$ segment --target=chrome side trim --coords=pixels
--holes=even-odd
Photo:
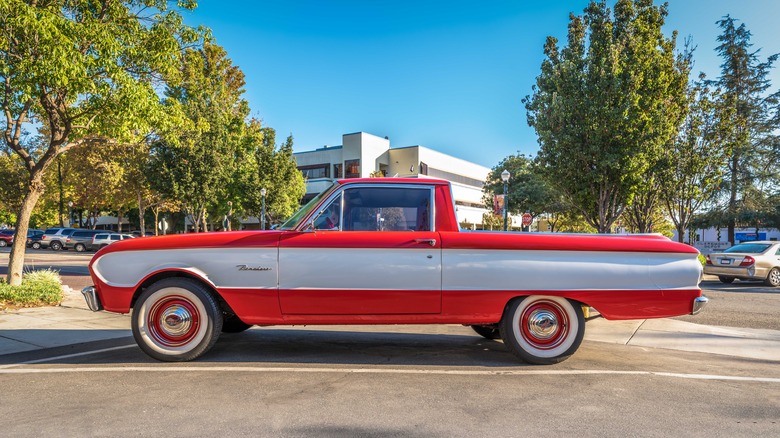
[[[708,302],[710,300],[704,296],[700,296],[695,299],[693,303],[691,315],[695,315],[701,312]]]
[[[89,308],[93,311],[100,311],[104,309],[96,293],[96,290],[94,286],[88,286],[83,288],[81,292],[82,293]]]

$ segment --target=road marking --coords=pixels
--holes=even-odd
[[[0,366],[0,372],[5,369],[6,369],[23,365],[27,365],[54,361],[64,359],[66,359],[99,353],[137,347],[137,344],[130,344],[128,345],[113,347],[102,349],[70,354],[28,361],[5,365]]]
[[[432,375],[485,376],[570,376],[595,375],[622,375],[651,376],[705,380],[715,380],[768,383],[780,383],[780,378],[753,377],[678,373],[646,371],[577,370],[463,370],[367,368],[319,368],[315,367],[305,368],[280,367],[224,366],[217,367],[199,366],[168,366],[156,367],[120,366],[118,367],[76,367],[54,368],[30,368],[0,369],[0,374],[25,374],[119,372],[153,372],[170,373],[195,372],[204,373],[208,372],[217,373],[233,372],[270,373],[329,373],[352,374],[387,374]]]

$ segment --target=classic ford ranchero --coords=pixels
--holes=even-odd
[[[204,233],[123,240],[99,250],[89,266],[94,285],[82,290],[90,309],[132,314],[132,332],[141,349],[156,360],[183,361],[199,358],[215,344],[221,332],[240,332],[254,325],[415,324],[461,324],[471,326],[478,334],[491,339],[501,338],[509,350],[526,363],[555,364],[574,354],[583,339],[585,324],[583,308],[592,307],[607,320],[658,318],[697,313],[707,302],[698,286],[702,269],[696,249],[658,235],[606,235],[479,232],[459,231],[449,182],[433,179],[374,178],[340,180],[317,196],[277,230]]]

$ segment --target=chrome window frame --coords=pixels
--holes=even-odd
[[[436,232],[435,186],[430,184],[413,184],[407,183],[403,184],[381,183],[374,184],[360,183],[345,183],[326,198],[313,210],[314,213],[304,220],[299,227],[298,231],[315,231],[314,226],[314,222],[336,198],[342,196],[341,208],[338,231],[343,231],[344,215],[344,209],[343,194],[346,190],[362,188],[379,188],[428,190],[429,194],[429,229],[427,232]],[[318,231],[327,231],[325,230],[315,230]]]

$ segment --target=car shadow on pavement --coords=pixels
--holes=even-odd
[[[515,367],[525,365],[505,348],[501,341],[488,340],[477,335],[429,333],[363,332],[354,331],[263,328],[256,327],[241,333],[231,334],[223,333],[210,351],[188,365],[220,363],[297,365],[365,365],[476,367]],[[9,339],[24,344],[26,339],[49,339],[60,338],[60,346],[48,347],[30,344],[27,351],[5,352],[0,347],[0,366],[28,363],[45,363],[50,365],[75,364],[158,364],[169,365],[147,357],[136,344],[128,330],[65,330],[19,329],[15,330],[0,330],[0,346],[9,344]],[[71,337],[75,343],[66,346],[66,337]]]

